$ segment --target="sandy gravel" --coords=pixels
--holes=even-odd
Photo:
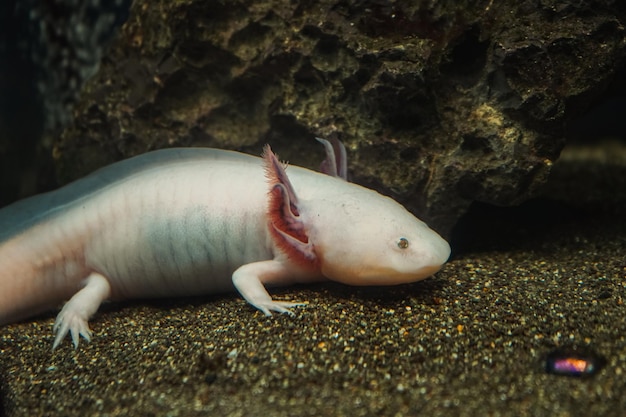
[[[416,284],[386,288],[355,288],[332,284],[288,288],[275,292],[277,299],[308,300],[311,304],[297,309],[295,317],[281,316],[266,318],[235,295],[154,302],[133,302],[105,306],[91,322],[95,340],[73,351],[68,339],[57,351],[51,352],[53,314],[0,329],[0,384],[5,416],[336,416],[576,416],[623,415],[626,409],[626,184],[626,165],[605,160],[584,162],[574,158],[557,171],[548,192],[550,200],[535,201],[516,209],[499,209],[477,206],[456,230],[454,259],[435,277]],[[545,374],[543,367],[544,356],[558,346],[585,346],[604,356],[608,363],[597,375],[587,378],[572,378]]]

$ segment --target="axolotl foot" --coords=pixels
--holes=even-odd
[[[70,333],[74,347],[78,348],[80,335],[90,342],[92,333],[88,324],[88,320],[98,309],[101,303],[109,297],[111,290],[108,280],[102,275],[94,272],[89,275],[84,281],[84,287],[75,294],[71,298],[64,306],[57,316],[55,323],[53,327],[53,331],[56,335],[53,345],[53,350],[59,345],[68,333]]]
[[[77,348],[79,344],[79,336],[81,336],[90,342],[92,333],[89,327],[87,319],[81,316],[81,314],[66,308],[71,303],[67,303],[57,316],[53,327],[53,331],[56,335],[53,345],[53,350],[57,348],[68,333],[70,333],[74,347]]]
[[[273,311],[280,313],[285,313],[293,317],[296,314],[289,308],[306,305],[309,303],[307,302],[286,302],[270,300],[271,301],[262,303],[260,302],[252,305],[257,308],[267,316],[271,316]]]

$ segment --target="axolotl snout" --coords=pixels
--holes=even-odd
[[[267,146],[262,158],[236,152],[205,148],[185,148],[154,151],[110,165],[60,189],[23,200],[0,210],[0,326],[52,309],[68,299],[55,320],[55,348],[69,332],[76,347],[81,335],[88,340],[92,337],[87,321],[105,300],[209,294],[236,290],[252,305],[268,315],[274,312],[287,312],[299,303],[273,300],[264,287],[319,281],[328,279],[352,285],[393,285],[421,280],[437,272],[449,257],[450,247],[446,241],[395,201],[376,192],[347,181],[345,151],[342,144],[322,140],[327,154],[322,173],[295,166],[285,167]]]

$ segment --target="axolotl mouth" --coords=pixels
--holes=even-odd
[[[380,267],[364,265],[360,267],[332,269],[322,267],[322,273],[329,279],[349,285],[362,286],[377,286],[398,285],[420,281],[433,275],[441,269],[444,263],[440,265],[428,265],[418,269],[410,271],[399,271],[395,269],[387,267]]]

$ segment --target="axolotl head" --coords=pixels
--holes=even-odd
[[[308,233],[320,263],[321,272],[329,279],[352,285],[392,285],[413,282],[429,277],[439,270],[447,260],[450,254],[450,246],[442,237],[396,202],[373,191],[350,184],[355,192],[336,195],[333,202],[329,201],[309,207],[304,215],[312,222]]]
[[[390,285],[414,282],[431,276],[441,268],[450,255],[450,247],[444,239],[395,201],[374,191],[335,177],[319,174],[306,174],[310,182],[303,195],[298,196],[283,166],[267,146],[264,156],[266,164],[266,172],[270,185],[268,212],[270,233],[277,247],[295,264],[318,271],[329,279],[352,285]]]

